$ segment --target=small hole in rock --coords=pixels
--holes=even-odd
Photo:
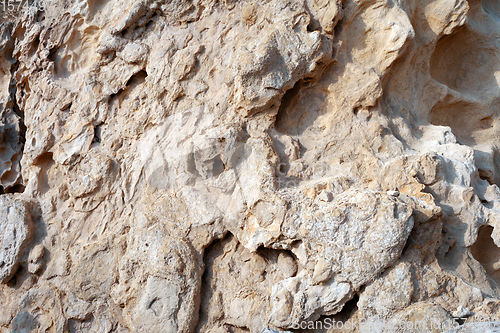
[[[93,145],[95,143],[99,144],[101,142],[102,124],[101,124],[94,126],[94,136],[92,141]]]
[[[126,84],[127,87],[132,85],[134,87],[143,83],[148,75],[147,76],[147,72],[144,70],[142,70],[138,72],[130,77]]]
[[[21,184],[16,184],[16,185],[9,187],[8,186],[5,190],[5,193],[23,193],[25,189],[25,186]]]
[[[500,285],[500,248],[495,244],[493,240],[492,235],[494,228],[490,226],[482,226],[479,230],[477,239],[475,243],[471,247],[471,252],[475,259],[481,263],[490,278]]]
[[[154,22],[156,17],[157,17],[157,13],[155,12],[151,17],[149,21],[145,26],[146,29],[149,29]]]
[[[72,106],[72,102],[71,102],[65,107],[63,107],[62,112],[68,112],[70,111]]]

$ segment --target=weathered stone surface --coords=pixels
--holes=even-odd
[[[365,317],[377,317],[386,319],[396,311],[404,308],[410,305],[414,289],[411,272],[411,266],[407,263],[400,263],[387,271],[375,281],[366,287],[364,291],[361,295],[357,305]]]
[[[469,323],[500,320],[500,169],[498,140],[500,87],[500,6],[493,0],[400,1],[380,0],[271,0],[261,1],[153,0],[91,1],[57,0],[31,4],[19,12],[0,12],[0,145],[0,331],[163,332],[268,332],[292,330],[298,325],[330,319],[371,323],[329,332],[438,332],[455,319]],[[436,324],[427,330],[409,326],[416,321]]]
[[[495,333],[500,332],[500,322],[479,322],[477,323],[465,324],[464,326],[452,329],[445,332],[446,333],[471,333],[476,332]]]
[[[33,225],[29,209],[26,203],[12,195],[4,195],[0,197],[0,282],[5,283],[14,275],[18,267],[21,257],[25,251],[33,231]]]
[[[45,249],[42,244],[37,244],[32,250],[29,255],[28,262],[28,271],[33,274],[39,273],[42,268],[43,262],[43,258],[45,253]]]
[[[22,188],[22,179],[20,163],[23,149],[25,128],[21,118],[22,113],[17,104],[15,96],[16,89],[15,82],[12,78],[12,72],[15,66],[15,61],[9,55],[13,46],[13,40],[9,37],[12,24],[7,23],[0,26],[0,53],[4,55],[0,59],[0,114],[1,118],[0,123],[0,143],[2,148],[0,154],[0,185],[4,192],[15,192]]]
[[[163,227],[156,225],[152,226],[146,226],[131,233],[125,256],[119,260],[119,274],[118,283],[112,290],[112,299],[124,310],[123,315],[128,327],[133,331],[168,332],[188,332],[193,331],[197,321],[202,268],[194,249],[188,242],[171,234]]]
[[[289,333],[289,331],[286,332],[274,330],[272,329],[266,328],[260,333],[281,333],[281,332],[285,333]]]

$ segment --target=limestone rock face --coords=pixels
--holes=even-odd
[[[457,332],[492,329],[500,318],[500,157],[500,6],[496,0],[261,0],[257,1],[161,0],[53,0],[12,8],[0,4],[0,272],[0,332],[198,332],[217,333],[313,331],[318,332]]]
[[[10,280],[18,267],[21,258],[27,246],[32,234],[33,226],[29,210],[25,202],[17,199],[10,195],[2,195],[0,199],[0,282],[4,283]]]

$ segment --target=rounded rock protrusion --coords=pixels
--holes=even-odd
[[[17,199],[12,195],[1,195],[0,198],[0,283],[7,283],[14,275],[18,267],[20,258],[23,254],[32,234],[33,225],[28,207],[25,201]]]
[[[31,251],[29,255],[28,262],[28,271],[33,274],[36,274],[40,272],[42,268],[43,264],[43,259],[45,252],[45,248],[42,244],[37,244]]]

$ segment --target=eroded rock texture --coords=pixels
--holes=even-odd
[[[0,332],[267,332],[292,330],[306,321],[376,321],[373,327],[343,327],[344,332],[422,332],[422,328],[395,325],[418,321],[429,323],[473,323],[456,332],[491,326],[474,322],[500,319],[500,46],[500,6],[496,0],[264,0],[260,1],[164,0],[56,0],[46,3],[43,11],[31,6],[0,24],[0,187]],[[435,324],[425,332],[442,332]]]

